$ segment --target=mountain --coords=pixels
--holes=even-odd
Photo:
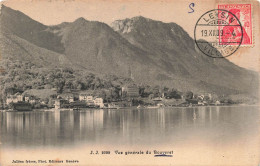
[[[60,53],[64,52],[64,48],[60,41],[60,38],[52,33],[46,31],[47,28],[48,27],[38,22],[33,20],[29,17],[23,14],[22,12],[13,10],[3,5],[2,4],[0,20],[1,20],[1,30],[13,34],[34,44],[37,46],[51,50]]]
[[[228,90],[231,93],[237,93],[236,90],[250,93],[254,91],[252,87],[258,87],[258,77],[257,73],[245,69],[237,66],[224,58],[217,59],[211,58],[206,56],[197,49],[193,40],[182,27],[174,23],[166,23],[149,19],[140,16],[130,19],[118,20],[112,23],[111,26],[115,31],[119,33],[132,44],[150,53],[153,53],[153,58],[161,68],[169,72],[173,79],[179,76],[181,79],[188,78],[185,80],[194,85],[195,85],[192,89],[196,88],[216,91],[223,93]]]
[[[131,66],[140,67],[139,73],[146,74],[141,72],[147,70],[151,66],[156,65],[150,58],[148,53],[136,47],[131,44],[125,39],[106,24],[94,21],[88,21],[83,18],[80,18],[69,24],[61,26],[62,25],[55,26],[50,28],[50,31],[61,37],[61,41],[63,44],[65,49],[64,53],[67,57],[73,64],[77,66],[81,66],[82,68],[100,73],[103,73],[121,75],[127,77],[129,73]]]
[[[6,60],[13,61],[29,61],[34,64],[39,68],[59,68],[68,67],[101,75],[109,75],[111,74],[122,77],[131,77],[138,84],[145,83],[145,84],[166,86],[178,89],[182,91],[206,92],[210,92],[218,94],[246,94],[251,95],[258,86],[258,77],[257,73],[239,67],[224,58],[220,59],[214,59],[206,56],[196,49],[194,41],[181,26],[174,23],[165,23],[142,17],[135,17],[130,19],[118,20],[112,23],[111,27],[104,23],[94,21],[90,21],[80,18],[72,22],[65,22],[58,25],[50,26],[44,25],[34,20],[20,12],[5,6],[2,6],[0,18],[0,42],[2,58],[2,62]]]

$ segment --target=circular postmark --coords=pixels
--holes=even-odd
[[[226,10],[220,9],[215,9],[207,12],[200,17],[195,26],[194,32],[194,36],[195,42],[199,50],[206,55],[213,58],[222,58],[227,57],[233,54],[238,49],[242,42],[243,38],[243,29],[241,24],[239,20],[236,15]]]

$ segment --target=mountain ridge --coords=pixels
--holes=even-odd
[[[143,83],[148,84],[174,87],[181,90],[204,91],[208,91],[221,94],[223,93],[232,94],[241,93],[252,94],[256,91],[252,87],[257,88],[257,84],[258,80],[257,73],[244,69],[236,65],[224,58],[217,60],[206,56],[197,50],[194,41],[183,28],[175,23],[165,23],[140,16],[121,20],[117,20],[110,25],[96,21],[89,21],[82,17],[72,22],[64,22],[60,24],[50,26],[44,25],[34,20],[20,12],[5,6],[2,6],[0,18],[1,27],[1,44],[6,50],[4,57],[14,56],[21,60],[29,60],[29,53],[36,56],[34,62],[36,64],[43,62],[50,67],[61,67],[66,66],[101,74],[113,74],[119,76],[128,77],[133,76],[135,82],[139,84]],[[20,46],[22,47],[14,47],[15,51],[8,45],[7,41]],[[8,35],[12,36],[13,41],[7,38]],[[22,50],[23,48],[27,49],[27,53]],[[59,57],[64,60],[59,61]],[[43,51],[44,48],[49,51]],[[22,54],[18,57],[17,54]]]

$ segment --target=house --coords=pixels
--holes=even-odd
[[[75,102],[74,101],[74,96],[72,95],[66,95],[65,98],[65,100],[69,101],[69,103]]]
[[[211,93],[203,92],[198,93],[201,95],[198,95],[198,99],[203,101],[204,100],[212,100],[212,95],[210,94]]]
[[[8,96],[6,100],[6,104],[9,105],[11,103],[17,103],[18,101],[17,97],[14,95],[10,95],[12,96]]]
[[[18,103],[20,101],[24,101],[23,98],[24,100],[24,96],[22,94],[18,93],[15,94],[16,98],[17,96]]]
[[[220,105],[221,104],[219,100],[218,99],[215,103],[215,105]]]
[[[30,102],[28,103],[35,104],[37,102],[37,98],[36,100],[35,96],[31,96],[25,95],[24,100],[26,102]]]
[[[29,102],[30,98],[30,96],[25,96],[24,100],[25,98],[25,102]]]
[[[36,100],[34,96],[31,96],[27,94],[25,94],[24,99],[25,102],[28,102],[32,104],[36,102]]]
[[[36,103],[36,99],[35,98],[31,98],[29,101],[29,103],[34,104]]]
[[[93,96],[87,96],[86,99],[87,102],[92,102],[93,100]]]
[[[84,94],[80,94],[79,96],[79,100],[82,101],[93,101],[93,96],[91,95]]]
[[[198,101],[198,105],[200,105],[204,106],[204,102],[200,101]]]
[[[11,103],[15,103],[19,102],[24,101],[24,96],[22,94],[18,93],[14,94],[16,95],[11,95],[7,97],[6,102],[7,106],[8,105]]]
[[[79,97],[79,101],[84,101],[85,100],[86,102],[87,95],[85,94],[80,94]]]
[[[61,107],[61,101],[62,100],[58,99],[56,101],[55,99],[55,104],[54,105],[55,109],[60,109]]]
[[[71,102],[69,103],[74,102],[74,97],[72,96],[68,98],[68,101]]]
[[[87,106],[95,106],[95,104],[94,100],[88,100],[87,102],[86,100]]]
[[[95,105],[101,108],[105,107],[104,106],[103,99],[101,98],[95,98],[94,103]]]
[[[138,97],[140,96],[139,92],[139,88],[135,85],[130,85],[122,87],[122,97],[127,97],[131,98]]]
[[[45,101],[40,101],[41,104],[46,105],[48,103]]]
[[[68,103],[68,101],[63,99],[56,99],[54,105],[55,109],[65,108],[69,106]]]
[[[88,106],[95,106],[94,99],[94,97],[90,95],[84,94],[80,94],[79,97],[79,101],[85,101],[86,102]]]

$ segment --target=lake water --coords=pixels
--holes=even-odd
[[[195,164],[197,160],[201,163],[206,164],[209,159],[205,159],[209,154],[205,153],[210,153],[212,158],[209,162],[219,163],[219,161],[227,162],[222,155],[230,156],[230,161],[242,155],[246,159],[245,163],[255,162],[259,159],[257,147],[259,147],[259,123],[260,115],[258,106],[230,106],[225,107],[206,107],[184,108],[165,108],[140,110],[134,109],[105,110],[93,109],[77,111],[58,111],[54,112],[48,111],[18,112],[0,112],[1,136],[1,148],[3,156],[11,157],[4,152],[11,151],[17,158],[22,157],[19,153],[23,150],[29,151],[32,150],[37,154],[37,150],[56,151],[61,153],[67,150],[79,151],[89,147],[104,151],[103,146],[112,151],[119,148],[123,149],[126,147],[132,149],[139,147],[144,150],[154,147],[177,151],[175,161],[179,164],[187,164],[184,156],[189,155],[194,155],[188,158]],[[191,159],[198,154],[202,153],[200,158]],[[216,156],[220,160],[215,160]]]

